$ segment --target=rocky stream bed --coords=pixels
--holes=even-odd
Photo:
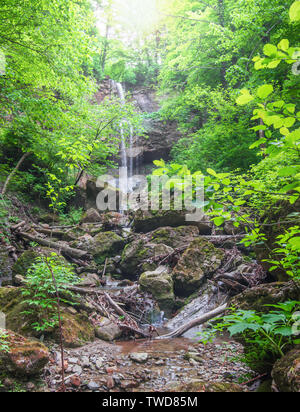
[[[202,329],[202,322],[196,322],[211,311],[229,304],[234,299],[238,307],[254,307],[257,300],[262,304],[299,298],[299,292],[290,284],[282,285],[270,284],[263,268],[239,242],[241,236],[228,227],[219,233],[205,220],[194,225],[186,225],[183,214],[178,212],[135,214],[134,219],[114,212],[100,215],[95,209],[88,209],[79,225],[67,227],[32,222],[25,220],[11,227],[12,245],[10,249],[1,251],[1,262],[7,269],[0,288],[0,312],[5,314],[6,327],[9,334],[10,352],[0,354],[0,378],[3,390],[14,390],[17,380],[26,391],[60,391],[62,382],[62,362],[59,344],[61,331],[56,327],[39,334],[32,326],[36,315],[27,315],[22,290],[27,271],[38,256],[49,256],[55,250],[59,264],[73,267],[78,276],[78,284],[68,287],[74,293],[71,304],[61,304],[66,391],[132,392],[137,391],[174,391],[225,392],[256,391],[260,383],[259,373],[251,370],[240,361],[244,346],[225,337],[220,337],[205,346],[198,342],[197,335]],[[170,331],[175,338],[167,339]],[[190,328],[190,322],[197,323]]]

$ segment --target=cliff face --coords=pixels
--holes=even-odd
[[[160,103],[154,90],[148,89],[132,90],[132,99],[138,111],[148,114],[144,121],[145,137],[141,138],[136,138],[135,145],[140,148],[139,152],[142,160],[141,161],[142,165],[146,166],[152,164],[152,161],[162,159],[169,160],[171,150],[181,137],[181,135],[177,128],[176,122],[164,121],[160,119],[158,115],[156,115],[160,108]]]
[[[177,128],[176,122],[166,121],[160,119],[157,113],[160,108],[160,103],[155,91],[152,89],[141,88],[137,89],[127,87],[125,91],[131,96],[131,101],[135,106],[137,111],[145,115],[144,123],[145,135],[142,137],[134,136],[133,147],[127,153],[127,157],[132,157],[135,163],[139,165],[139,173],[146,174],[153,166],[153,161],[161,159],[169,160],[172,147],[176,144],[181,137],[181,135]],[[97,92],[94,97],[95,104],[100,104],[106,98],[110,96],[114,93],[111,80],[107,77],[100,84]]]

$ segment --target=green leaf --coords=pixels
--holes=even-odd
[[[213,219],[214,224],[219,227],[220,226],[225,222],[225,218],[221,217],[217,217]]]
[[[216,177],[217,177],[217,173],[212,169],[208,168],[207,170],[207,174],[208,173],[213,176]]]
[[[294,176],[299,168],[299,166],[288,166],[279,170],[278,175],[281,176],[285,176],[283,177],[290,176]]]
[[[290,18],[292,22],[296,22],[300,20],[300,1],[295,1],[292,5],[289,11]]]
[[[237,104],[242,106],[247,104],[253,100],[254,100],[254,98],[247,89],[242,89],[244,90],[241,90],[242,95],[237,98],[236,101]]]
[[[289,48],[289,40],[287,39],[282,39],[278,45],[278,49],[280,49],[284,51],[287,51]]]
[[[259,98],[260,97],[262,99],[266,99],[272,92],[273,94],[274,89],[272,85],[268,84],[267,84],[260,87],[257,92]]]
[[[263,52],[264,50],[264,54],[270,57],[274,56],[274,58],[277,54],[277,47],[271,44],[266,44],[264,47]]]

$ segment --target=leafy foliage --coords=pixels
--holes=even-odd
[[[268,305],[272,310],[268,313],[263,314],[252,311],[247,311],[231,309],[232,313],[219,319],[216,323],[211,323],[209,327],[205,332],[202,339],[202,333],[200,333],[201,342],[205,343],[215,337],[217,333],[229,332],[231,337],[236,337],[244,342],[245,346],[249,348],[246,352],[244,359],[245,362],[252,366],[259,362],[264,361],[271,364],[277,359],[283,356],[288,349],[294,345],[299,344],[300,340],[296,338],[299,334],[298,326],[300,317],[299,307],[300,309],[300,302],[294,301],[290,301],[276,305]]]
[[[9,351],[8,335],[5,330],[0,329],[0,353],[3,352],[9,352]]]
[[[49,266],[53,272],[56,281],[57,289],[59,294],[63,293],[62,303],[73,304],[66,297],[71,297],[74,295],[66,288],[69,285],[78,283],[78,279],[71,268],[61,264],[56,254],[53,253],[51,257],[41,257],[36,259],[36,261],[28,271],[25,281],[25,286],[21,292],[25,298],[24,303],[32,309],[24,311],[24,314],[32,315],[39,320],[32,325],[37,332],[50,330],[58,325],[57,303],[56,294],[56,289]]]

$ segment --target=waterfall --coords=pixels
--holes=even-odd
[[[121,166],[123,169],[123,171],[126,170],[126,174],[129,180],[125,182],[122,178],[119,184],[119,188],[123,194],[127,195],[128,193],[132,191],[134,185],[131,179],[134,175],[133,152],[133,142],[134,130],[132,125],[129,125],[129,138],[127,142],[125,130],[125,126],[128,123],[126,119],[123,119],[120,123],[120,129],[121,143],[120,148]],[[124,89],[121,83],[112,81],[112,87],[117,93],[120,99],[122,105],[125,106],[126,102],[125,93]],[[128,149],[126,143],[129,144]],[[120,210],[121,214],[124,210]]]

